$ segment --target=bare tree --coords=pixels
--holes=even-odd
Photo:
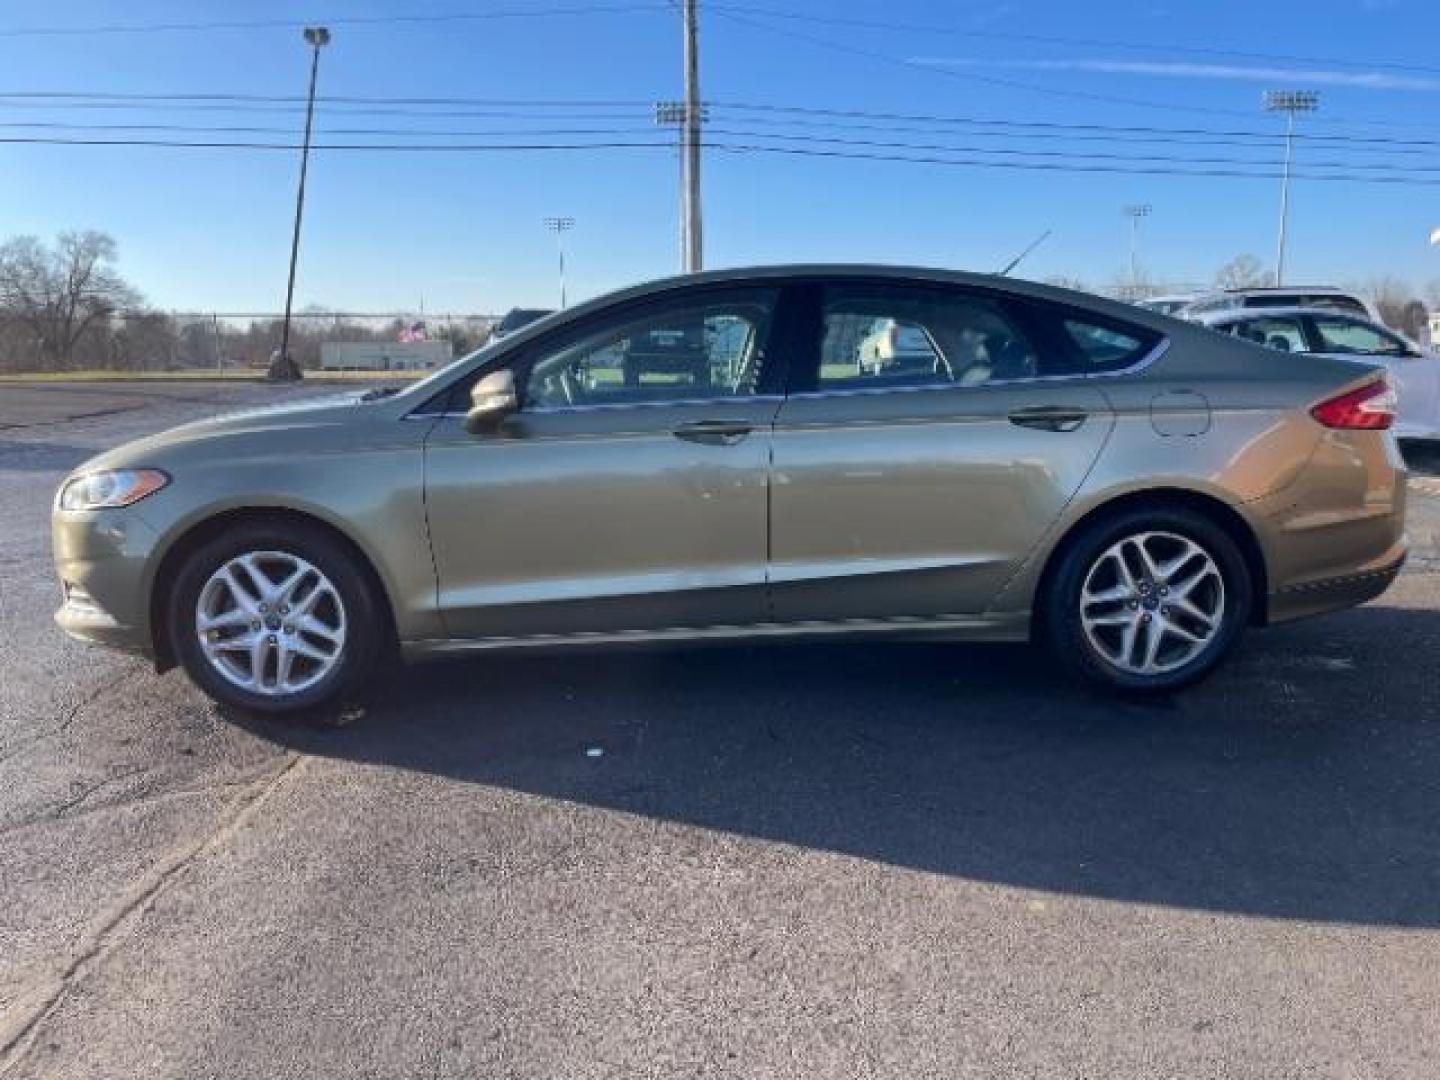
[[[32,236],[17,237],[0,246],[0,319],[25,328],[32,335],[40,367],[51,370],[69,368],[77,344],[88,334],[107,323],[111,315],[141,302],[138,293],[113,270],[117,246],[108,234],[91,230],[61,233],[51,247]]]
[[[1382,275],[1366,281],[1353,288],[1371,299],[1385,324],[1391,327],[1413,335],[1419,330],[1415,324],[1415,309],[1418,303],[1410,284],[1393,275]]]
[[[1258,258],[1248,253],[1242,253],[1220,267],[1215,274],[1214,283],[1217,288],[1228,289],[1254,288],[1265,285],[1270,279],[1270,274]]]
[[[1044,284],[1082,292],[1093,292],[1087,283],[1080,278],[1066,275],[1052,275],[1044,279]]]

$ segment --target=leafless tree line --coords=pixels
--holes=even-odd
[[[261,318],[244,323],[203,315],[178,315],[148,307],[140,293],[116,271],[117,248],[113,239],[100,231],[62,232],[51,245],[31,236],[15,237],[0,245],[0,372],[60,372],[90,370],[164,371],[197,368],[265,368],[281,339],[281,318]],[[408,324],[400,318],[381,324],[300,312],[292,320],[290,351],[302,368],[318,367],[323,342],[395,341]],[[483,322],[466,321],[430,328],[432,335],[448,341],[457,356],[483,343],[490,330]]]

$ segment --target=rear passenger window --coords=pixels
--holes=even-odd
[[[823,336],[818,384],[819,390],[876,389],[954,385],[968,386],[1033,377],[1038,371],[1038,353],[1022,331],[999,306],[984,298],[946,290],[896,286],[856,287],[829,289],[823,313]]]

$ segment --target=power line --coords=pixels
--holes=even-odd
[[[975,124],[1041,130],[1087,131],[1117,133],[1146,133],[1266,139],[1278,142],[1283,139],[1283,132],[1202,128],[1181,128],[1144,125],[1112,125],[990,119],[948,115],[885,112],[744,102],[714,102],[714,108],[842,118],[859,118],[882,121],[924,122],[938,124]],[[1297,133],[1296,140],[1366,143],[1440,147],[1440,140],[1410,139],[1376,136],[1307,133]]]
[[[1381,59],[1323,57],[1177,44],[1173,42],[1130,42],[1110,38],[1104,39],[1082,38],[965,28],[949,24],[921,24],[820,14],[739,4],[711,2],[709,6],[712,10],[817,24],[933,35],[938,34],[982,40],[1026,42],[1036,44],[1108,48],[1142,52],[1235,58],[1268,62],[1321,64],[1348,67],[1378,68],[1431,75],[1440,74],[1440,68],[1402,63]]]
[[[144,93],[97,91],[21,90],[17,91],[0,91],[0,98],[45,99],[94,99],[142,103],[164,101],[284,103],[306,103],[305,95],[272,95],[226,92]],[[649,100],[557,99],[519,99],[456,97],[388,97],[344,95],[317,95],[316,103],[347,103],[401,105],[482,105],[547,108],[554,107],[650,107]]]
[[[552,7],[533,7],[429,14],[343,17],[323,20],[329,25],[356,28],[410,24],[420,25],[512,19],[525,19],[607,14],[649,13],[668,10],[668,4],[658,2],[636,3],[587,4]],[[251,30],[266,29],[303,29],[308,22],[298,19],[246,20],[146,23],[119,23],[73,26],[8,27],[0,31],[0,38],[37,37],[58,37],[176,32]]]
[[[1276,179],[1280,173],[1229,168],[1176,168],[1172,165],[1086,164],[1058,161],[1004,161],[805,147],[765,145],[760,143],[710,142],[710,147],[740,154],[772,154],[835,159],[1069,173],[1094,173],[1259,179]],[[648,149],[673,150],[673,144],[668,141],[613,141],[582,143],[451,143],[439,144],[333,143],[313,144],[315,151],[407,153],[474,153]],[[50,137],[0,136],[0,144],[81,146],[86,147],[147,147],[173,149],[225,149],[267,151],[292,151],[300,148],[297,143],[211,140],[60,138]],[[1325,173],[1296,171],[1295,177],[1316,180],[1423,186],[1440,186],[1440,180],[1404,175],[1403,171],[1390,174]],[[1261,162],[1236,162],[1243,165],[1263,166]]]
[[[944,144],[862,139],[782,133],[758,133],[751,131],[711,128],[716,135],[736,137],[760,137],[777,141],[815,143],[872,148],[951,152],[1064,159],[1088,159],[1148,163],[1252,165],[1271,165],[1269,161],[1223,157],[1191,157],[1177,158],[1170,155],[1130,155],[1091,151],[1047,150],[1009,147],[989,148]],[[1406,165],[1341,161],[1309,161],[1307,167],[1354,169],[1399,172],[1440,173],[1440,165]]]
[[[778,147],[712,142],[710,146],[717,149],[746,153],[751,152],[852,160],[1057,172],[1238,178],[1271,180],[1280,178],[1279,172],[1259,172],[1228,169],[1206,169],[1184,170],[1162,167],[1146,167],[1132,168],[1102,165],[1075,165],[1058,163],[1004,162],[922,156],[911,156],[792,147]],[[1440,179],[1433,180],[1404,176],[1363,176],[1335,173],[1308,173],[1292,172],[1292,177],[1313,180],[1392,184],[1406,186],[1440,186]]]
[[[1165,142],[1197,139],[1258,141],[1278,145],[1283,133],[1257,130],[1050,122],[905,112],[889,112],[733,101],[708,103],[708,108],[774,115],[777,119],[760,120],[747,116],[747,122],[779,123],[826,122],[825,126],[865,127],[859,121],[883,123],[888,131],[898,122],[920,125],[989,127],[1076,137],[1093,135],[1136,137],[1132,140]],[[333,116],[392,116],[425,119],[437,118],[634,119],[651,109],[652,102],[635,100],[534,100],[455,97],[419,98],[369,96],[317,98]],[[291,96],[230,94],[117,94],[105,92],[45,91],[41,92],[0,92],[0,109],[47,109],[123,111],[218,111],[267,113],[300,111],[302,99]],[[1440,147],[1440,140],[1332,133],[1297,133],[1296,140],[1370,146]],[[480,109],[436,109],[434,105],[500,106]],[[395,108],[354,107],[374,104],[408,106]],[[553,109],[581,110],[577,112],[557,112]]]
[[[713,8],[713,13],[724,19],[772,34],[779,34],[826,49],[914,71],[921,71],[948,78],[1063,98],[1152,109],[1175,110],[1233,116],[1247,115],[1234,110],[1175,103],[1165,103],[1127,97],[1051,87],[995,76],[958,71],[876,51],[869,47],[854,46],[806,33],[724,8]]]
[[[833,135],[811,135],[719,126],[712,129],[717,135],[744,139],[911,151],[957,153],[1064,160],[1116,161],[1142,164],[1271,166],[1271,160],[1220,156],[1198,157],[1177,157],[1167,154],[1124,154],[1085,150],[1056,150],[1027,147],[991,147],[945,143],[850,138]],[[326,136],[359,136],[422,139],[483,139],[612,137],[653,133],[653,126],[628,127],[542,128],[498,128],[483,130],[325,127]],[[80,124],[33,122],[0,122],[0,130],[28,130],[78,132],[160,132],[173,134],[294,136],[290,128],[241,125],[127,124]],[[1395,173],[1440,173],[1440,165],[1409,165],[1404,163],[1324,160],[1307,162],[1310,168],[1332,168]],[[162,145],[170,140],[114,140],[96,140],[101,145]],[[410,146],[424,150],[424,145],[400,144],[394,150]],[[85,140],[55,140],[83,145]],[[331,143],[328,148],[344,149],[349,147]],[[498,148],[511,148],[512,143],[500,143]],[[1240,148],[1263,149],[1246,143]],[[374,144],[364,144],[366,148],[381,149]]]

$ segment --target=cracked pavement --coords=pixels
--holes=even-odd
[[[58,596],[49,562],[48,505],[61,474],[97,449],[225,407],[315,391],[245,386],[0,389],[0,720],[0,1076],[896,1076],[1429,1077],[1440,1061],[1440,479],[1413,483],[1414,559],[1392,591],[1361,610],[1249,635],[1229,667],[1204,686],[1166,703],[1124,705],[1076,691],[1027,648],[865,644],[480,658],[399,674],[364,717],[343,728],[292,727],[222,718],[179,675],[67,641],[49,621]]]

